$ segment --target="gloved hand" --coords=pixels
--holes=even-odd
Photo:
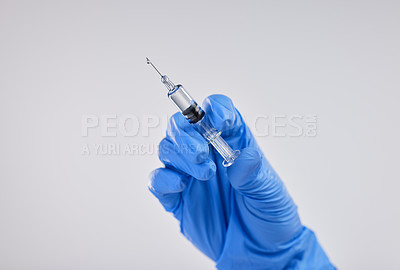
[[[215,261],[218,269],[334,269],[318,242],[313,232],[302,225],[297,212],[297,208],[281,180],[266,159],[240,114],[233,105],[230,99],[222,95],[212,95],[202,104],[207,116],[216,129],[222,131],[222,136],[234,150],[241,149],[241,154],[233,165],[227,168],[222,166],[222,158],[194,129],[192,125],[179,113],[171,116],[166,137],[161,141],[159,149],[159,158],[165,164],[165,168],[159,168],[152,172],[149,186],[150,191],[156,196],[167,211],[172,213],[180,223],[182,234],[206,255]]]

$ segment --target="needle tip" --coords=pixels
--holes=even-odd
[[[162,78],[163,76],[159,71],[150,60],[147,56],[146,58],[147,64],[150,64],[157,72]]]

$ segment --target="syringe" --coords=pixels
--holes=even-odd
[[[165,85],[168,90],[168,97],[177,107],[183,115],[206,140],[209,143],[213,145],[213,146],[224,159],[222,163],[225,167],[231,166],[240,153],[239,150],[234,151],[221,136],[221,132],[214,128],[205,113],[201,108],[185,90],[182,85],[175,85],[166,75],[162,75],[159,71],[147,57],[147,64],[150,64],[157,72],[161,77],[161,82]]]

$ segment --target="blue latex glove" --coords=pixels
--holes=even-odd
[[[187,239],[206,255],[215,261],[218,269],[334,269],[318,242],[313,232],[302,225],[297,212],[297,208],[279,177],[268,162],[259,148],[253,136],[229,98],[222,95],[212,95],[202,104],[207,116],[216,129],[222,131],[222,136],[233,149],[241,149],[241,154],[233,165],[227,168],[222,166],[222,158],[194,129],[192,125],[178,112],[171,117],[166,136],[160,143],[159,158],[165,164],[165,168],[159,168],[152,172],[149,187],[150,191],[156,196],[167,211],[172,213],[180,223],[181,231]]]

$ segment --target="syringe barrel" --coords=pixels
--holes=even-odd
[[[239,150],[234,151],[226,142],[221,136],[221,131],[219,131],[213,127],[208,118],[206,114],[201,120],[194,124],[195,129],[206,139],[208,143],[212,144],[217,151],[224,159],[223,166],[228,167],[233,164],[236,158],[239,156],[240,152]]]
[[[213,127],[205,113],[201,108],[194,100],[185,90],[182,85],[176,85],[171,82],[167,76],[163,76],[161,80],[168,89],[168,96],[170,99],[187,119],[191,124],[194,124],[195,129],[206,139],[208,143],[212,144],[218,152],[224,158],[223,165],[227,167],[233,164],[234,160],[239,156],[240,152],[239,150],[233,151],[232,149],[225,141],[221,136],[221,132]]]

